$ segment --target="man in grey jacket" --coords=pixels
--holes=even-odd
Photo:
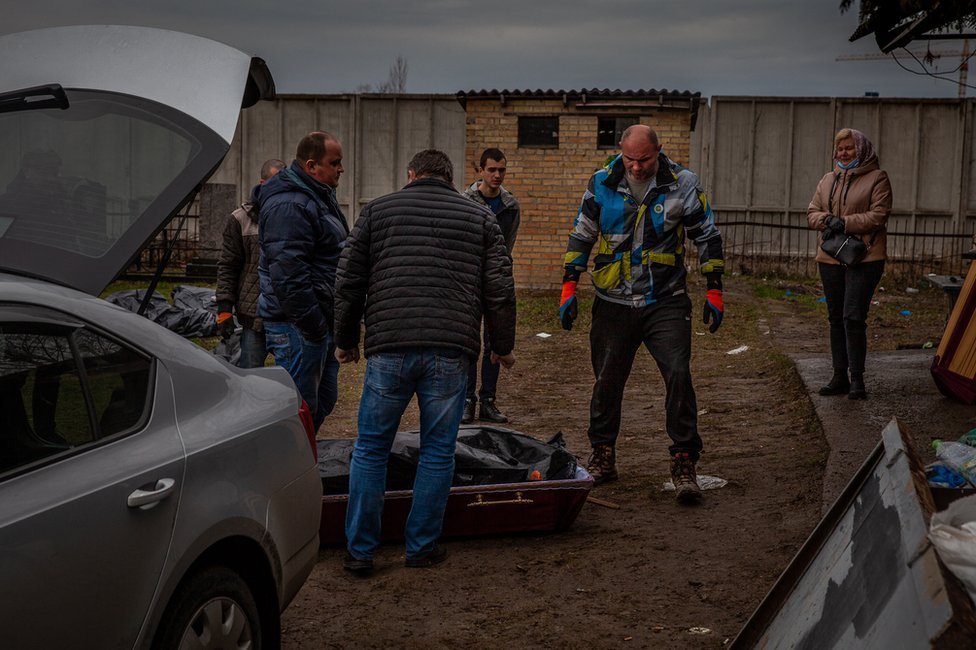
[[[258,184],[251,190],[251,200],[244,203],[229,215],[223,233],[221,253],[219,257],[216,296],[218,308],[218,332],[224,337],[229,337],[235,330],[235,315],[242,328],[240,344],[241,348],[239,367],[244,368],[263,367],[267,354],[263,325],[257,314],[258,299],[260,295],[258,268],[260,250],[258,238],[258,211],[253,202],[253,198],[259,187],[286,166],[280,159],[269,159],[263,163]]]
[[[503,187],[507,169],[507,159],[499,148],[488,148],[482,152],[477,170],[479,178],[465,192],[465,196],[491,210],[494,215],[503,235],[507,252],[511,256],[517,236],[520,219],[520,205],[516,198]],[[480,402],[479,419],[496,423],[504,423],[509,420],[496,406],[496,394],[500,367],[491,361],[488,326],[486,321],[484,329],[481,364],[481,387],[477,394]],[[478,385],[478,365],[476,361],[469,366],[465,406],[462,423],[471,423],[475,416],[476,392]]]

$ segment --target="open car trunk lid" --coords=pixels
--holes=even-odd
[[[134,26],[73,26],[0,36],[0,269],[45,279],[97,295],[134,260],[137,254],[191,198],[195,190],[212,174],[230,148],[241,108],[274,95],[273,81],[263,61],[223,44],[188,34]]]

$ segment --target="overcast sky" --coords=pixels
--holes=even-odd
[[[837,0],[602,0],[576,4],[569,0],[471,1],[465,0],[375,0],[282,2],[247,0],[32,0],[6,4],[0,24],[0,33],[71,24],[135,24],[184,31],[219,40],[267,60],[280,93],[352,93],[359,85],[383,82],[397,54],[408,61],[407,92],[452,93],[461,90],[502,89],[662,89],[699,91],[704,95],[864,96],[865,91],[876,91],[883,97],[906,96],[957,97],[958,85],[903,71],[894,60],[835,61],[839,55],[879,52],[871,36],[851,44],[847,41],[857,24],[856,9],[841,16]],[[932,50],[960,50],[961,41],[932,42]],[[955,70],[960,58],[947,58],[938,65],[938,72]],[[915,43],[911,50],[925,50],[926,43]],[[976,68],[968,81],[976,86]]]

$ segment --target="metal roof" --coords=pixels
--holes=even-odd
[[[510,99],[560,99],[566,107],[570,101],[577,102],[577,108],[583,108],[592,103],[592,107],[598,110],[640,108],[631,104],[636,102],[655,103],[658,107],[677,108],[687,108],[691,114],[690,130],[694,131],[696,125],[701,97],[701,93],[697,92],[662,89],[648,89],[628,90],[591,88],[593,89],[567,90],[542,89],[530,90],[478,90],[460,91],[456,93],[456,99],[465,110],[468,99],[498,99],[503,106]]]
[[[556,90],[552,89],[499,90],[495,89],[459,91],[455,96],[462,102],[469,98],[509,98],[532,99],[563,99],[564,101],[581,99],[585,100],[590,98],[609,99],[657,100],[663,98],[674,99],[681,98],[690,100],[701,97],[701,93],[697,92],[662,89],[646,89],[630,90],[593,88],[589,89]]]

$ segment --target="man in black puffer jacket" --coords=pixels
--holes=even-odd
[[[314,427],[318,429],[335,404],[338,394],[337,371],[332,335],[333,287],[339,256],[348,232],[347,224],[336,199],[335,189],[343,172],[341,144],[333,135],[323,132],[311,132],[299,142],[293,163],[259,187],[254,200],[259,212],[260,257],[258,271],[261,293],[258,304],[258,315],[263,320],[268,351],[274,355],[276,364],[287,369],[312,412]]]
[[[367,363],[358,421],[358,435],[352,455],[346,529],[348,555],[344,567],[358,573],[369,573],[379,538],[389,452],[405,408],[416,393],[421,413],[421,446],[411,509],[405,528],[407,567],[426,567],[444,560],[447,551],[437,544],[454,470],[455,443],[464,405],[468,366],[480,354],[482,310],[490,332],[491,359],[509,368],[514,362],[515,300],[511,261],[499,226],[490,210],[463,197],[453,186],[453,169],[449,158],[441,151],[427,150],[416,154],[408,166],[408,186],[371,202],[363,210],[342,253],[335,286],[335,357],[342,363],[359,360],[360,322],[365,314],[365,352]]]

